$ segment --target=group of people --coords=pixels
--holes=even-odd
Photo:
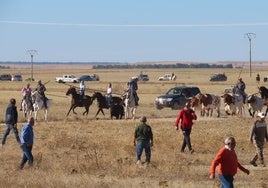
[[[17,129],[18,114],[16,104],[16,100],[13,98],[10,99],[10,103],[8,106],[6,110],[6,117],[5,121],[6,125],[6,129],[2,137],[2,143],[1,145],[3,148],[6,143],[7,136],[8,136],[11,130],[13,130],[14,135],[17,142],[20,146],[22,150],[23,154],[19,167],[19,169],[23,169],[24,165],[28,162],[29,166],[32,166],[33,164],[34,159],[32,153],[32,149],[34,141],[34,136],[33,127],[35,123],[34,119],[33,117],[29,118],[28,123],[23,126],[20,138],[19,136],[18,127]]]
[[[230,136],[225,139],[224,143],[224,147],[221,148],[216,155],[211,164],[210,170],[210,174],[209,178],[214,180],[216,167],[218,166],[218,174],[223,188],[228,188],[233,187],[233,183],[234,177],[237,172],[237,168],[247,174],[251,172],[239,163],[238,158],[235,151],[236,141],[234,137]],[[265,114],[261,111],[257,116],[257,120],[253,124],[250,133],[249,141],[254,144],[256,150],[255,154],[252,159],[249,163],[254,166],[258,166],[257,161],[258,159],[261,166],[265,167],[264,157],[263,153],[264,143],[266,140],[268,143],[267,125],[265,119]],[[136,155],[137,165],[141,164],[141,159],[142,151],[145,150],[146,164],[149,164],[151,160],[151,146],[153,146],[153,135],[151,127],[146,123],[147,119],[144,115],[140,120],[142,123],[135,128],[134,137],[134,146],[136,146]],[[180,152],[184,153],[187,145],[190,153],[194,153],[194,149],[192,148],[190,136],[192,129],[193,121],[198,119],[195,112],[191,107],[190,101],[187,101],[183,109],[179,111],[178,115],[175,122],[175,126],[176,130],[181,129],[183,136],[183,140]]]

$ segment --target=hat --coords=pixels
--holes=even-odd
[[[147,118],[144,116],[140,118],[140,121],[144,123],[147,121]]]
[[[257,114],[257,117],[264,118],[265,118],[265,114],[262,112],[261,112]]]

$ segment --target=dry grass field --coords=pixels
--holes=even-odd
[[[209,168],[212,160],[223,143],[226,136],[234,136],[237,141],[236,151],[241,164],[250,169],[250,176],[239,171],[235,177],[235,187],[262,188],[268,187],[268,172],[267,167],[253,167],[248,164],[255,152],[254,147],[249,141],[249,132],[255,118],[250,118],[246,108],[242,117],[233,117],[225,115],[222,109],[220,118],[216,118],[216,114],[212,117],[200,117],[195,121],[191,136],[193,148],[197,151],[192,154],[186,152],[182,154],[179,151],[182,140],[182,132],[174,130],[174,121],[179,111],[169,109],[157,110],[154,106],[155,97],[164,93],[173,86],[186,85],[198,86],[203,93],[212,93],[220,95],[225,88],[235,84],[241,69],[195,69],[155,70],[94,70],[89,66],[85,65],[73,66],[62,66],[34,65],[34,78],[47,82],[47,97],[53,100],[48,116],[48,122],[44,121],[43,112],[40,113],[34,129],[35,133],[35,140],[33,151],[35,162],[32,168],[27,167],[21,171],[17,170],[22,153],[12,133],[8,136],[6,145],[0,149],[0,187],[58,187],[97,187],[101,188],[138,187],[185,187],[198,188],[219,187],[218,177],[213,181],[209,179]],[[70,106],[70,98],[65,95],[69,86],[62,84],[55,83],[55,77],[70,73],[79,76],[84,74],[95,73],[100,76],[100,82],[87,82],[87,88],[98,90],[106,90],[107,83],[111,82],[116,93],[122,94],[126,83],[131,76],[137,75],[141,71],[149,75],[151,81],[145,82],[139,82],[139,90],[140,104],[137,110],[137,118],[146,115],[153,130],[155,140],[152,150],[152,161],[149,166],[143,165],[137,166],[135,162],[135,148],[133,144],[133,135],[135,127],[139,123],[139,119],[131,120],[110,120],[109,111],[105,109],[105,116],[99,114],[98,119],[94,118],[97,109],[96,102],[91,106],[88,116],[82,116],[83,108],[76,108],[78,115],[71,114],[66,118],[66,114]],[[4,119],[6,107],[10,98],[13,97],[17,99],[17,106],[19,106],[21,98],[20,90],[27,82],[14,82],[0,81],[0,132],[1,136],[5,129]],[[243,70],[240,75],[247,84],[246,93],[251,94],[258,91],[255,79],[256,74],[260,73],[262,80],[264,75],[268,75],[265,69],[253,70],[251,78],[248,70]],[[24,78],[30,77],[30,65],[26,66],[12,65],[10,70],[0,70],[0,73],[21,73]],[[224,71],[228,78],[227,82],[209,82],[209,76],[214,73],[222,73]],[[178,79],[173,82],[159,82],[156,78],[170,72],[174,72]],[[19,113],[19,132],[25,122],[20,111]],[[265,159],[268,165],[268,149],[266,144],[264,151]],[[36,81],[30,84],[35,89]],[[261,81],[261,85],[268,85]],[[142,160],[146,158],[143,153]]]

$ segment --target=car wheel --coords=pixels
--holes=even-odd
[[[175,102],[172,107],[173,110],[178,110],[179,108],[179,104],[176,102]]]
[[[154,105],[157,107],[155,108],[159,110],[163,109],[163,107],[159,105]]]
[[[63,81],[61,80],[59,80],[58,83],[63,83]]]

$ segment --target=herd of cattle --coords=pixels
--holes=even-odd
[[[265,106],[266,110],[265,115],[267,115],[268,107],[268,90],[266,87],[262,86],[260,87],[259,88],[259,92],[254,94],[248,95],[245,100],[243,100],[243,96],[239,94],[230,94],[226,93],[221,96],[216,95],[212,94],[204,94],[200,93],[195,96],[190,98],[191,104],[194,110],[199,109],[200,109],[200,115],[203,116],[212,116],[214,108],[217,112],[217,117],[220,117],[221,99],[222,97],[224,105],[224,110],[227,115],[242,115],[242,112],[245,105],[248,107],[248,111],[250,116],[254,117],[255,113],[258,112],[262,111]]]

